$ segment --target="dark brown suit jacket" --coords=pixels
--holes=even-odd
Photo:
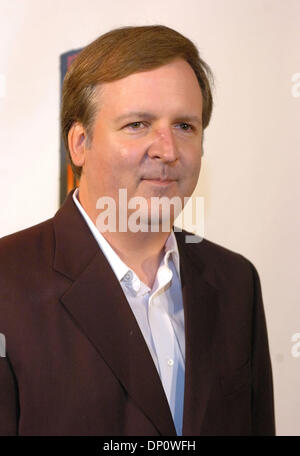
[[[139,327],[115,276],[88,227],[75,205],[70,194],[54,218],[33,227],[0,239],[0,332],[6,336],[6,357],[0,357],[0,435],[85,435],[172,436],[176,434],[168,404],[160,379]],[[266,327],[259,278],[254,266],[242,256],[206,240],[196,244],[185,244],[185,232],[176,234],[179,249],[184,303],[186,348],[183,435],[271,435],[275,433],[272,376]]]

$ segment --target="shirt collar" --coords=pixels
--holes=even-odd
[[[89,227],[98,244],[108,261],[114,272],[116,276],[119,281],[125,276],[129,269],[128,267],[121,259],[99,231],[86,212],[83,208],[79,201],[78,196],[79,190],[77,187],[73,194],[73,199],[76,205]]]
[[[165,251],[164,262],[167,266],[167,262],[170,255],[172,256],[172,259],[176,268],[178,275],[180,275],[180,271],[179,252],[178,247],[175,235],[173,230],[172,230],[165,244]]]
[[[79,201],[78,196],[79,189],[77,187],[73,194],[73,199],[75,204],[85,220],[90,229],[98,244],[108,261],[116,276],[120,282],[123,278],[131,269],[124,263],[104,237],[99,231],[86,212],[83,208]],[[164,248],[165,255],[163,260],[166,266],[169,257],[171,254],[177,273],[180,278],[180,271],[179,254],[178,247],[175,235],[173,229],[166,241]]]

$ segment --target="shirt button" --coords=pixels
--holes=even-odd
[[[124,278],[127,282],[128,281],[132,279],[132,273],[130,270],[129,272],[125,274]]]
[[[168,362],[168,364],[169,366],[173,366],[174,362],[173,359],[169,359]]]

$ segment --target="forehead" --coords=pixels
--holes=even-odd
[[[190,65],[184,59],[177,59],[169,63],[160,67],[147,71],[134,73],[124,78],[111,82],[101,84],[101,88],[99,92],[99,99],[101,111],[111,112],[130,109],[139,110],[159,109],[160,111],[185,110],[194,111],[195,114],[202,112],[202,95],[198,80],[195,73]]]

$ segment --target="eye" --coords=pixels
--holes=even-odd
[[[137,130],[140,129],[145,126],[144,123],[145,122],[140,121],[136,121],[131,123],[130,123],[124,126],[126,127],[123,128],[128,128],[133,130]]]
[[[185,131],[190,131],[194,130],[194,128],[191,124],[184,122],[182,122],[179,124],[180,128],[181,129]]]

